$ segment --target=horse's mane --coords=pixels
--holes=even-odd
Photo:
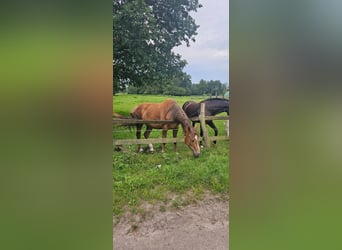
[[[170,112],[172,109],[174,115],[173,119],[181,124],[184,132],[185,134],[186,127],[191,127],[191,123],[190,120],[187,115],[181,107],[174,101],[172,102],[174,102],[169,108]]]
[[[200,112],[200,106],[202,103],[206,103],[206,113],[208,110],[210,114],[211,112],[211,115],[215,115],[221,112],[227,112],[229,115],[229,100],[224,98],[208,98],[204,100],[203,100],[198,103],[196,101],[196,106],[192,109],[192,113],[190,113],[190,115],[188,109],[187,111],[187,115],[188,113],[190,118],[191,116],[192,118],[195,114]],[[227,111],[223,110],[227,108]]]

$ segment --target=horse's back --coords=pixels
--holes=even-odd
[[[178,105],[177,102],[171,99],[168,99],[160,103],[143,103],[137,106],[132,110],[131,115],[136,118],[140,119],[149,120],[165,120],[168,115],[169,111],[175,106]]]
[[[207,105],[205,106],[222,107],[229,108],[229,100],[224,98],[211,98],[204,100],[199,103],[204,103]]]
[[[153,112],[154,108],[153,109],[154,105],[153,103],[142,103],[134,108],[131,113],[132,117],[139,119],[143,119],[147,120],[151,119],[151,114],[155,113]]]
[[[203,100],[198,103],[194,101],[187,101],[183,104],[182,108],[187,115],[191,118],[194,117],[199,116],[200,112],[200,107],[203,102],[206,106],[205,111],[206,115],[215,115],[218,113],[225,112],[229,112],[229,100],[222,98],[209,98],[204,100]]]
[[[216,101],[214,100],[219,101],[224,101],[229,102],[229,100],[225,98],[215,97],[211,98],[208,98],[204,100],[200,101],[200,103],[208,101]]]

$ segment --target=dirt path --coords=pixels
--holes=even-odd
[[[138,223],[127,222],[121,222],[115,226],[113,239],[114,250],[178,250],[189,250],[193,249],[200,250],[228,250],[228,201],[223,201],[211,196],[197,203],[175,211],[168,211],[162,212],[158,211],[154,211],[152,217]]]

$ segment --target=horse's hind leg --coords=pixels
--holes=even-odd
[[[138,124],[136,125],[137,129],[136,134],[136,138],[139,139],[141,138],[141,129],[143,125],[144,124]],[[144,150],[141,148],[141,144],[138,144],[138,152],[142,152]]]
[[[216,137],[218,134],[218,130],[216,126],[215,125],[212,120],[208,120],[207,123],[214,131]],[[216,142],[214,139],[213,143],[216,144]]]
[[[152,129],[151,127],[147,125],[146,132],[145,130],[144,135],[145,139],[148,139],[152,130]],[[153,144],[151,143],[149,143],[149,147],[151,152],[154,152]]]

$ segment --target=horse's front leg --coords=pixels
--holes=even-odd
[[[164,127],[162,130],[162,138],[166,138],[167,136],[167,128]],[[165,151],[165,143],[162,143],[162,153],[166,152]]]
[[[173,129],[173,138],[177,138],[178,129],[178,125],[177,127]],[[174,151],[177,152],[177,142],[174,142]]]
[[[218,130],[216,126],[215,125],[212,120],[208,120],[210,121],[207,121],[207,123],[214,131],[216,137],[218,134]],[[214,140],[213,143],[216,144],[216,140]]]
[[[151,127],[147,125],[146,131],[145,131],[144,135],[145,139],[148,139],[150,134],[152,130],[152,127]],[[151,152],[154,152],[153,144],[151,143],[149,143],[149,147]]]

